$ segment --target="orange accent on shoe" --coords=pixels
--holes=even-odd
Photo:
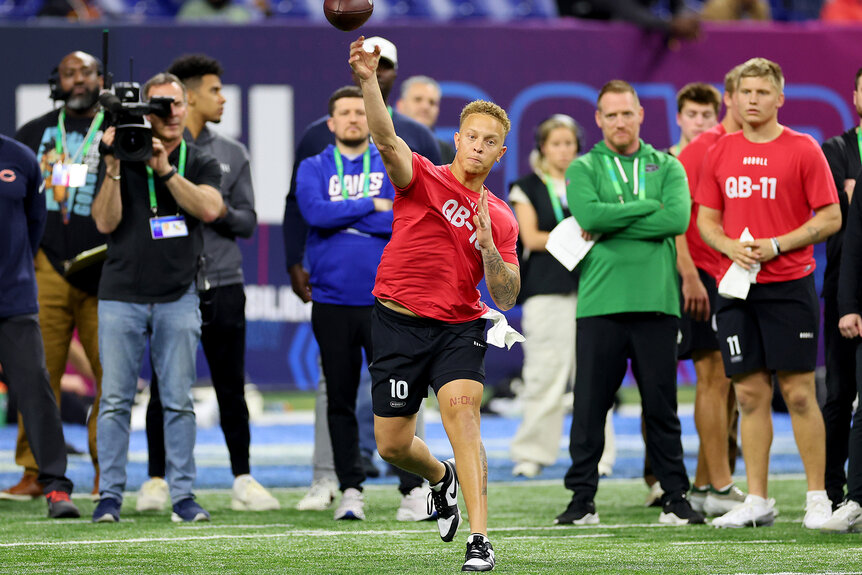
[[[54,503],[63,501],[67,502],[70,501],[69,493],[54,490],[46,494],[46,498],[49,502]]]

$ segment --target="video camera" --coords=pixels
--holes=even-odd
[[[161,117],[170,117],[173,97],[154,97],[145,103],[141,99],[141,85],[135,82],[118,82],[113,84],[113,91],[106,91],[99,98],[99,102],[111,115],[116,131],[116,135],[113,146],[113,153],[120,161],[147,161],[152,155],[152,131],[146,115],[155,114]]]

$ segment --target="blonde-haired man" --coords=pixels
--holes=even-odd
[[[451,542],[461,521],[456,497],[460,479],[471,528],[463,571],[488,571],[494,568],[494,551],[487,537],[487,462],[481,440],[479,409],[483,392],[486,316],[491,313],[476,288],[483,276],[496,305],[505,311],[513,307],[521,285],[516,251],[517,223],[506,203],[492,195],[483,184],[488,174],[506,151],[504,141],[511,125],[503,108],[480,100],[466,105],[461,115],[459,132],[455,134],[456,156],[451,165],[437,166],[415,153],[396,134],[377,85],[376,70],[381,50],[365,51],[362,36],[350,46],[350,63],[362,89],[370,131],[395,189],[393,235],[383,254],[373,292],[377,299],[372,318],[373,359],[370,366],[378,453],[387,461],[429,480],[442,540]],[[416,414],[430,386],[435,390],[455,458],[442,462],[432,456],[426,444],[415,436]]]
[[[831,516],[831,505],[824,488],[825,436],[823,420],[816,401],[814,373],[820,310],[813,278],[813,246],[840,229],[841,217],[837,195],[827,162],[815,140],[779,124],[777,114],[784,101],[784,78],[779,65],[763,58],[753,58],[740,67],[735,101],[743,123],[742,131],[724,136],[708,152],[696,193],[699,210],[697,224],[704,241],[723,254],[716,278],[719,284],[716,312],[719,342],[726,372],[732,379],[741,411],[741,431],[749,493],[745,501],[712,522],[716,527],[740,527],[772,524],[775,515],[774,500],[767,499],[767,479],[772,430],[771,412],[772,384],[771,372],[775,372],[790,413],[808,484],[804,527],[818,530]],[[743,288],[751,281],[747,294],[730,289],[730,280],[721,282],[733,265],[748,272]],[[749,241],[741,240],[746,231],[754,238]]]

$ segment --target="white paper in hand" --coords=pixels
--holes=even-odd
[[[746,299],[752,283],[756,283],[756,277],[760,270],[760,263],[752,265],[750,270],[747,270],[738,264],[734,262],[722,278],[718,287],[718,293],[724,297],[742,299]],[[741,234],[739,241],[751,241],[754,239],[747,226]]]
[[[570,216],[561,221],[549,234],[546,244],[546,250],[571,272],[585,256],[599,238],[601,234],[594,234],[594,239],[589,241],[583,239],[581,235],[582,230],[574,217]]]

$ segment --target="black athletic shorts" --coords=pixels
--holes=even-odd
[[[718,337],[727,376],[731,376],[763,369],[774,371],[814,371],[816,364],[820,309],[812,274],[796,280],[764,284],[752,284],[746,300],[717,296]]]
[[[407,316],[389,309],[376,301],[372,314],[372,336],[373,358],[369,368],[372,379],[373,413],[384,418],[417,414],[430,386],[437,393],[444,384],[457,379],[467,379],[485,383],[484,357],[486,350],[485,331],[487,320],[481,319],[455,324],[430,319]]]
[[[678,359],[690,359],[692,352],[704,350],[712,351],[720,349],[716,334],[716,302],[718,294],[716,282],[714,278],[702,269],[698,268],[698,274],[707,291],[710,305],[710,315],[707,321],[694,320],[689,314],[683,312],[684,300],[681,294],[680,298],[681,314],[678,341]]]

